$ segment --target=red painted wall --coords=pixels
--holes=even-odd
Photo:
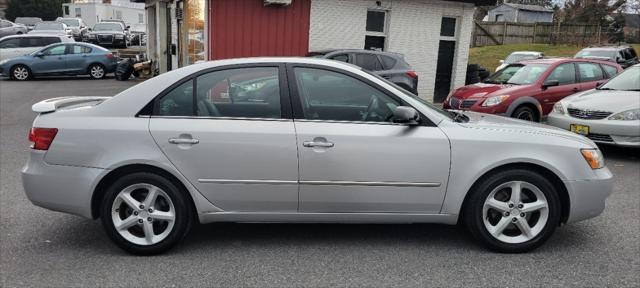
[[[209,43],[210,51],[209,56],[210,60],[244,57],[269,56],[305,56],[308,51],[309,36],[310,0],[293,0],[291,6],[263,6],[263,0],[209,0]]]

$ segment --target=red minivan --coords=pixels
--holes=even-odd
[[[485,113],[496,114],[532,121],[539,121],[552,110],[555,103],[567,96],[582,91],[592,89],[623,70],[621,66],[612,62],[586,59],[552,58],[523,61],[510,65],[492,75],[483,82],[462,87],[454,90],[442,105],[446,109],[468,110]]]

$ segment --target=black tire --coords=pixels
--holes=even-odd
[[[29,80],[33,78],[33,75],[29,67],[25,65],[19,64],[18,65],[14,65],[10,70],[10,79],[20,81],[25,81]],[[20,73],[20,75],[27,75],[25,76],[16,76],[16,71],[19,71],[17,70],[24,71],[24,73]]]
[[[520,106],[512,113],[511,117],[523,120],[535,122],[539,122],[539,118],[536,111],[530,107],[526,106]]]
[[[90,77],[94,79],[103,79],[106,75],[107,73],[105,68],[103,65],[95,63],[96,64],[92,64],[88,67],[88,71],[87,71]],[[97,72],[98,70],[94,73],[94,69],[98,69],[103,72],[99,73]]]
[[[124,250],[130,253],[140,255],[152,255],[164,253],[170,249],[184,238],[189,231],[194,220],[195,213],[192,204],[185,191],[177,186],[171,181],[157,174],[146,172],[136,172],[117,179],[107,190],[101,203],[100,212],[101,220],[107,234],[115,244]],[[112,206],[118,195],[122,190],[134,184],[150,184],[163,190],[170,199],[173,204],[175,211],[175,218],[172,230],[160,242],[150,245],[142,245],[136,244],[124,238],[115,228],[112,217]]]
[[[521,253],[530,251],[542,245],[553,233],[561,220],[561,208],[560,199],[553,184],[542,175],[532,171],[523,169],[512,169],[497,172],[490,175],[483,179],[479,184],[475,185],[464,205],[463,216],[464,223],[471,234],[484,245],[493,250],[504,253]],[[494,189],[502,184],[511,181],[523,181],[532,184],[538,188],[544,195],[548,204],[548,217],[545,225],[540,232],[528,241],[520,243],[509,243],[499,240],[490,234],[484,223],[483,216],[483,208],[485,201]],[[511,216],[503,216],[508,218]]]
[[[133,61],[129,59],[121,61],[116,67],[115,76],[116,80],[120,81],[124,81],[128,80],[134,71],[133,66]]]

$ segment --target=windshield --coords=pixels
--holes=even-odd
[[[62,19],[58,22],[61,22],[67,25],[67,26],[74,27],[79,27],[80,25],[80,24],[79,20],[75,19]]]
[[[506,65],[507,64],[511,64],[514,63],[524,60],[538,59],[538,56],[534,54],[524,54],[512,53],[512,54],[508,56],[505,60]]]
[[[38,18],[23,18],[19,17],[15,19],[15,23],[18,23],[26,25],[34,25],[37,23],[42,22],[42,20]]]
[[[62,23],[39,23],[35,25],[34,30],[64,30],[63,25]]]
[[[599,88],[597,89],[606,90],[611,90],[634,91],[640,91],[640,82],[639,78],[640,72],[640,66],[636,66],[629,68],[620,74],[610,80]]]
[[[503,84],[526,85],[531,84],[537,81],[544,72],[549,68],[549,64],[539,64],[513,65],[513,64],[505,68],[492,75],[486,80],[483,82],[487,83],[498,84]]]
[[[616,51],[612,50],[583,50],[579,52],[578,52],[575,57],[578,58],[599,57],[604,57],[612,59],[614,59],[616,55]]]
[[[121,24],[115,23],[98,23],[100,24],[96,24],[93,29],[95,31],[123,31]]]

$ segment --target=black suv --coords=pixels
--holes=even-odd
[[[605,46],[603,47],[593,47],[585,48],[578,52],[574,57],[575,58],[597,59],[615,62],[617,63],[625,69],[634,65],[640,63],[636,52],[633,47],[629,46]]]
[[[398,53],[384,52],[368,50],[346,49],[332,49],[330,50],[315,51],[307,54],[308,57],[323,58],[345,62],[353,64],[370,71],[411,92],[417,95],[418,80],[418,76],[412,68],[404,59],[404,55]]]

